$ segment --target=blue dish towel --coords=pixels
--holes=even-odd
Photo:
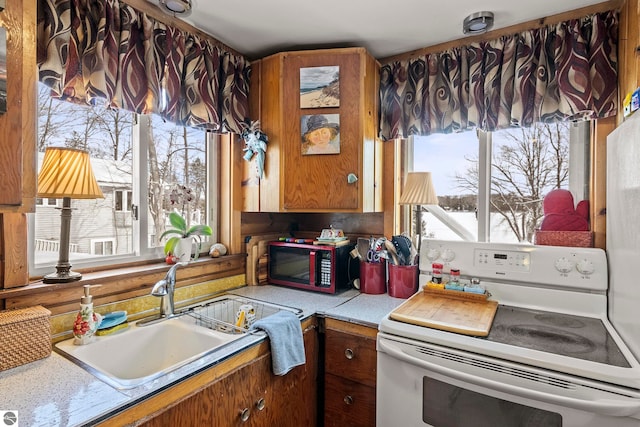
[[[252,325],[252,329],[260,329],[265,331],[269,337],[272,356],[272,367],[274,375],[283,375],[290,371],[294,367],[305,364],[305,354],[302,330],[300,321],[296,315],[286,310],[283,310],[271,315],[257,321]]]

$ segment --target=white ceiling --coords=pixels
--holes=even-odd
[[[495,29],[501,28],[602,2],[604,0],[482,0],[323,0],[319,1],[301,0],[193,0],[193,13],[184,20],[202,30],[251,59],[257,59],[276,52],[331,47],[344,47],[363,46],[377,59],[464,37],[462,30],[462,20],[471,13],[487,10],[495,14]],[[156,4],[158,0],[147,0]]]

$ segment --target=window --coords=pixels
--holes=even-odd
[[[491,133],[477,132],[467,132],[447,135],[435,134],[425,137],[413,137],[409,155],[413,171],[430,171],[439,199],[439,207],[423,210],[421,217],[425,236],[441,239],[460,239],[499,242],[532,241],[534,232],[543,216],[542,203],[544,196],[555,187],[572,190],[575,202],[588,198],[589,128],[587,122],[574,123],[539,124],[530,128],[514,128]]]
[[[83,106],[50,98],[48,89],[40,84],[39,97],[39,123],[38,146],[40,166],[46,146],[68,146],[88,150],[91,156],[92,169],[105,198],[93,200],[71,200],[72,212],[70,236],[70,260],[74,268],[121,263],[135,259],[156,259],[162,257],[163,242],[157,241],[168,223],[168,212],[175,211],[183,215],[193,225],[210,221],[208,213],[213,211],[217,188],[209,184],[210,168],[214,168],[216,163],[215,150],[207,149],[214,141],[213,135],[200,129],[187,128],[168,123],[155,116],[142,116],[98,106]],[[37,199],[35,214],[29,216],[30,272],[35,275],[49,273],[57,261],[60,235],[60,210],[45,208],[57,204],[55,199]]]
[[[115,239],[91,239],[91,253],[94,255],[113,255],[113,251]]]
[[[128,190],[116,190],[114,197],[115,201],[115,205],[114,209],[117,211],[123,211],[130,212],[132,207],[132,191]]]
[[[36,205],[39,206],[50,206],[54,207],[58,206],[58,199],[46,198],[36,198]]]

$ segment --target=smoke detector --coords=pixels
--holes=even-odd
[[[487,31],[493,26],[494,18],[494,13],[487,11],[483,11],[474,13],[465,18],[463,22],[463,33],[466,34],[473,35],[485,33]]]

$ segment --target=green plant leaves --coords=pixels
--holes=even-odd
[[[164,254],[174,253],[174,250],[178,242],[181,238],[192,237],[197,237],[198,251],[199,251],[201,240],[201,236],[212,236],[212,230],[210,226],[201,224],[192,226],[191,228],[187,229],[187,222],[182,216],[175,212],[171,212],[169,215],[169,219],[170,223],[174,228],[166,230],[160,237],[160,240],[167,236],[174,235],[167,240],[164,247]]]

